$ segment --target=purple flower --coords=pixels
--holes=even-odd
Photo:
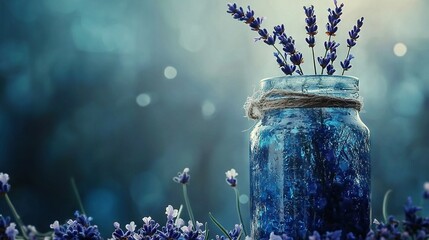
[[[273,36],[267,36],[269,37],[265,40],[263,41],[267,44],[270,45],[274,45],[276,40],[276,36],[275,35]]]
[[[254,21],[255,20],[254,15],[254,11],[250,9],[250,6],[248,6],[248,9],[244,15],[242,19],[244,22],[248,24]]]
[[[273,36],[269,35],[267,30],[265,29],[262,29],[258,30],[258,34],[261,36],[259,38],[255,38],[255,42],[256,41],[263,39],[264,39],[264,42],[268,45],[274,45],[276,40],[276,36],[275,35]]]
[[[185,184],[187,184],[189,182],[190,178],[189,172],[189,168],[186,168],[182,171],[184,172],[179,172],[176,177],[173,178],[174,181],[178,183]]]
[[[53,240],[60,240],[77,239],[98,240],[102,239],[99,231],[97,226],[90,223],[92,218],[80,214],[76,210],[75,215],[75,220],[68,220],[66,224],[60,225],[58,221],[56,221],[49,226],[54,230],[54,235]]]
[[[241,225],[235,224],[234,230],[233,228],[230,232],[229,230],[228,236],[229,235],[231,239],[235,240],[239,239],[241,231],[242,231],[242,229]]]
[[[202,228],[203,224],[197,221],[196,224],[196,226],[194,228],[192,221],[188,221],[188,226],[183,226],[180,228],[183,233],[184,237],[184,239],[189,240],[204,240],[204,235],[205,231],[202,231]]]
[[[135,231],[136,226],[134,222],[133,221],[126,225],[126,230],[128,230],[124,232],[120,227],[120,225],[117,221],[113,224],[115,229],[113,233],[112,234],[112,238],[118,240],[133,239],[133,238]]]
[[[290,56],[290,61],[295,65],[301,65],[299,64],[303,63],[303,57],[301,53],[297,52],[296,53]]]
[[[317,33],[318,27],[316,24],[316,16],[314,13],[314,7],[313,5],[309,7],[308,8],[304,6],[304,10],[307,17],[305,20],[306,24],[307,24],[305,28],[309,37],[305,39],[309,46],[310,47],[314,47],[315,45],[315,37],[314,37]]]
[[[275,52],[273,53],[276,58],[276,60],[280,67],[281,67],[285,66],[285,62],[283,61],[277,52]]]
[[[278,25],[274,27],[274,31],[273,33],[278,36],[282,35],[284,33],[285,29],[283,23],[282,25]]]
[[[334,68],[332,64],[328,64],[326,68],[327,70],[328,75],[333,75],[334,74],[336,70]]]
[[[335,5],[335,9],[328,9],[329,14],[328,17],[328,22],[326,25],[326,30],[327,30],[326,34],[330,36],[335,36],[336,33],[338,29],[337,24],[341,21],[340,17],[342,14],[342,8],[344,7],[344,3],[339,6],[337,5],[337,1],[334,1]]]
[[[286,51],[284,52],[290,55],[294,54],[296,51],[295,46],[295,42],[293,38],[291,37],[286,37],[286,35],[284,34],[278,37],[280,42],[283,46],[283,50]]]
[[[327,64],[328,65],[330,61],[330,59],[326,57],[319,57],[317,58],[319,63],[319,64],[322,68],[322,69],[326,68]]]
[[[349,31],[349,39],[347,39],[347,43],[349,48],[350,48],[356,45],[356,42],[359,37],[359,33],[363,24],[364,19],[362,16],[362,18],[357,20],[357,24],[355,25],[351,31]]]
[[[136,235],[133,237],[137,239],[143,239],[143,237],[154,236],[152,235],[156,234],[158,229],[160,225],[153,220],[152,219],[151,217],[145,217],[142,219],[144,223],[143,226],[143,227],[138,230],[137,238],[136,237]]]
[[[10,190],[10,186],[11,188],[10,184],[8,184],[9,179],[9,175],[6,173],[2,173],[1,171],[0,176],[0,195],[8,193]]]
[[[429,182],[425,182],[423,187],[424,187],[423,197],[426,199],[429,199]]]
[[[232,169],[225,172],[226,176],[226,182],[232,187],[236,187],[237,182],[237,178],[235,178],[239,175],[238,174],[235,169]]]
[[[16,228],[16,224],[10,221],[10,217],[3,217],[0,213],[0,239],[9,240],[15,240],[18,233],[18,231]]]
[[[340,62],[340,64],[344,71],[346,71],[350,69],[352,67],[351,62],[351,60],[355,57],[351,54],[349,54],[345,60],[343,61],[345,62]]]
[[[227,13],[233,14],[232,15],[234,19],[243,20],[245,15],[244,16],[244,12],[242,8],[243,7],[237,8],[237,6],[234,2],[234,4],[227,4],[228,8]]]
[[[293,65],[285,64],[285,66],[281,67],[281,70],[287,75],[292,75],[293,73],[294,71],[295,73],[296,67],[297,66]]]
[[[412,235],[416,234],[420,231],[425,229],[429,230],[429,219],[427,218],[423,218],[417,215],[417,212],[421,210],[422,208],[414,205],[411,198],[409,197],[405,206],[404,207],[405,219],[403,222],[403,224],[405,231]]]
[[[256,31],[258,31],[260,29],[260,25],[262,24],[263,19],[258,17],[258,18],[253,19],[253,21],[249,23],[249,25],[251,28],[251,30]]]
[[[325,41],[324,45],[325,49],[326,50],[331,52],[336,51],[337,47],[341,44],[334,42],[336,41]]]

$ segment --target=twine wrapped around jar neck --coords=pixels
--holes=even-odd
[[[270,110],[290,108],[323,108],[328,107],[349,108],[353,108],[360,112],[362,106],[362,102],[356,99],[352,99],[307,93],[302,93],[279,89],[273,89],[258,97],[249,97],[246,102],[244,107],[248,118],[256,120],[261,119],[265,112]]]

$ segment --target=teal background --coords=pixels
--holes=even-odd
[[[239,172],[238,183],[242,194],[248,195],[248,136],[254,122],[244,117],[243,103],[257,89],[260,79],[282,74],[272,55],[273,49],[261,42],[254,43],[255,32],[226,13],[226,1],[174,0],[151,1],[147,0],[0,0],[0,171],[10,173],[12,188],[10,195],[25,223],[36,225],[42,231],[46,231],[54,220],[66,221],[78,207],[70,186],[70,176],[75,178],[87,211],[107,238],[113,230],[112,222],[118,221],[124,224],[132,220],[141,225],[141,218],[149,215],[161,222],[165,219],[164,210],[169,203],[177,208],[183,202],[181,187],[171,180],[174,175],[187,166],[192,176],[188,189],[196,218],[203,222],[208,221],[208,211],[213,212],[229,229],[237,222],[233,192],[225,182],[225,171],[234,168]],[[427,29],[429,2],[421,0],[395,1],[345,0],[344,12],[336,40],[342,44],[339,48],[339,61],[345,57],[347,33],[359,17],[365,16],[365,23],[356,47],[351,50],[355,57],[349,74],[360,78],[360,92],[365,104],[361,117],[371,131],[372,151],[372,174],[373,216],[381,220],[382,195],[389,189],[394,189],[388,207],[389,212],[400,216],[406,196],[413,196],[419,204],[423,183],[429,181],[428,164],[429,114],[429,33]],[[315,5],[319,28],[316,55],[322,55],[322,44],[327,38],[323,33],[328,7],[334,6],[330,0],[292,0],[248,1],[240,0],[238,5],[250,4],[258,16],[266,16],[263,26],[270,30],[275,24],[284,23],[288,34],[293,36],[305,58],[304,73],[312,73],[311,52],[305,43],[303,5]],[[394,51],[395,45],[408,48],[404,56],[397,56]],[[0,201],[0,214],[11,215],[4,201]],[[249,209],[244,195],[242,209]],[[422,203],[429,208],[429,202]]]

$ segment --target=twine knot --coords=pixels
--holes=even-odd
[[[321,108],[330,107],[349,108],[353,108],[360,111],[362,107],[362,102],[355,99],[351,99],[307,93],[301,93],[278,89],[274,89],[258,97],[250,97],[248,98],[244,107],[248,118],[256,120],[261,119],[266,111],[277,109],[294,108]]]

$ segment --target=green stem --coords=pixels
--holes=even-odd
[[[209,212],[209,216],[210,218],[215,224],[223,233],[227,238],[228,236],[228,239],[232,240],[232,239],[228,233],[228,232],[213,215]]]
[[[26,228],[22,220],[16,210],[7,193],[6,192],[5,197],[6,201],[8,205],[11,210],[14,217],[19,227],[20,228],[23,235],[24,239],[29,239],[26,232]]]
[[[209,231],[207,221],[205,224],[205,238],[204,239],[208,240],[209,238]]]
[[[183,192],[185,203],[188,213],[189,216],[191,221],[192,221],[193,225],[196,226],[195,220],[193,214],[190,203],[187,191],[187,186],[186,184],[182,184],[183,188]]]
[[[239,197],[239,191],[237,187],[234,187],[234,189],[236,196],[236,206],[239,219],[242,226],[243,231],[245,235],[246,237],[247,235],[247,234],[243,220],[240,206]]]
[[[179,208],[178,212],[175,222],[176,226],[178,222],[178,220],[181,216],[181,214],[183,209],[183,205],[181,204]]]
[[[312,54],[313,58],[314,72],[316,76],[317,74],[316,67],[316,63],[315,56],[314,47],[312,47]]]
[[[382,206],[383,215],[385,223],[387,223],[388,218],[387,213],[387,208],[388,198],[390,194],[392,191],[390,188],[385,194],[383,200],[383,208]]]
[[[76,199],[77,201],[82,214],[86,215],[86,213],[83,206],[79,192],[77,186],[73,177],[70,179],[72,188]]]
[[[351,47],[349,47],[348,50],[345,60],[346,59],[348,58],[350,53]],[[345,69],[343,69],[342,74],[343,76],[345,72]]]
[[[298,65],[299,68],[301,72],[301,75],[303,75],[303,71],[300,65]]]

